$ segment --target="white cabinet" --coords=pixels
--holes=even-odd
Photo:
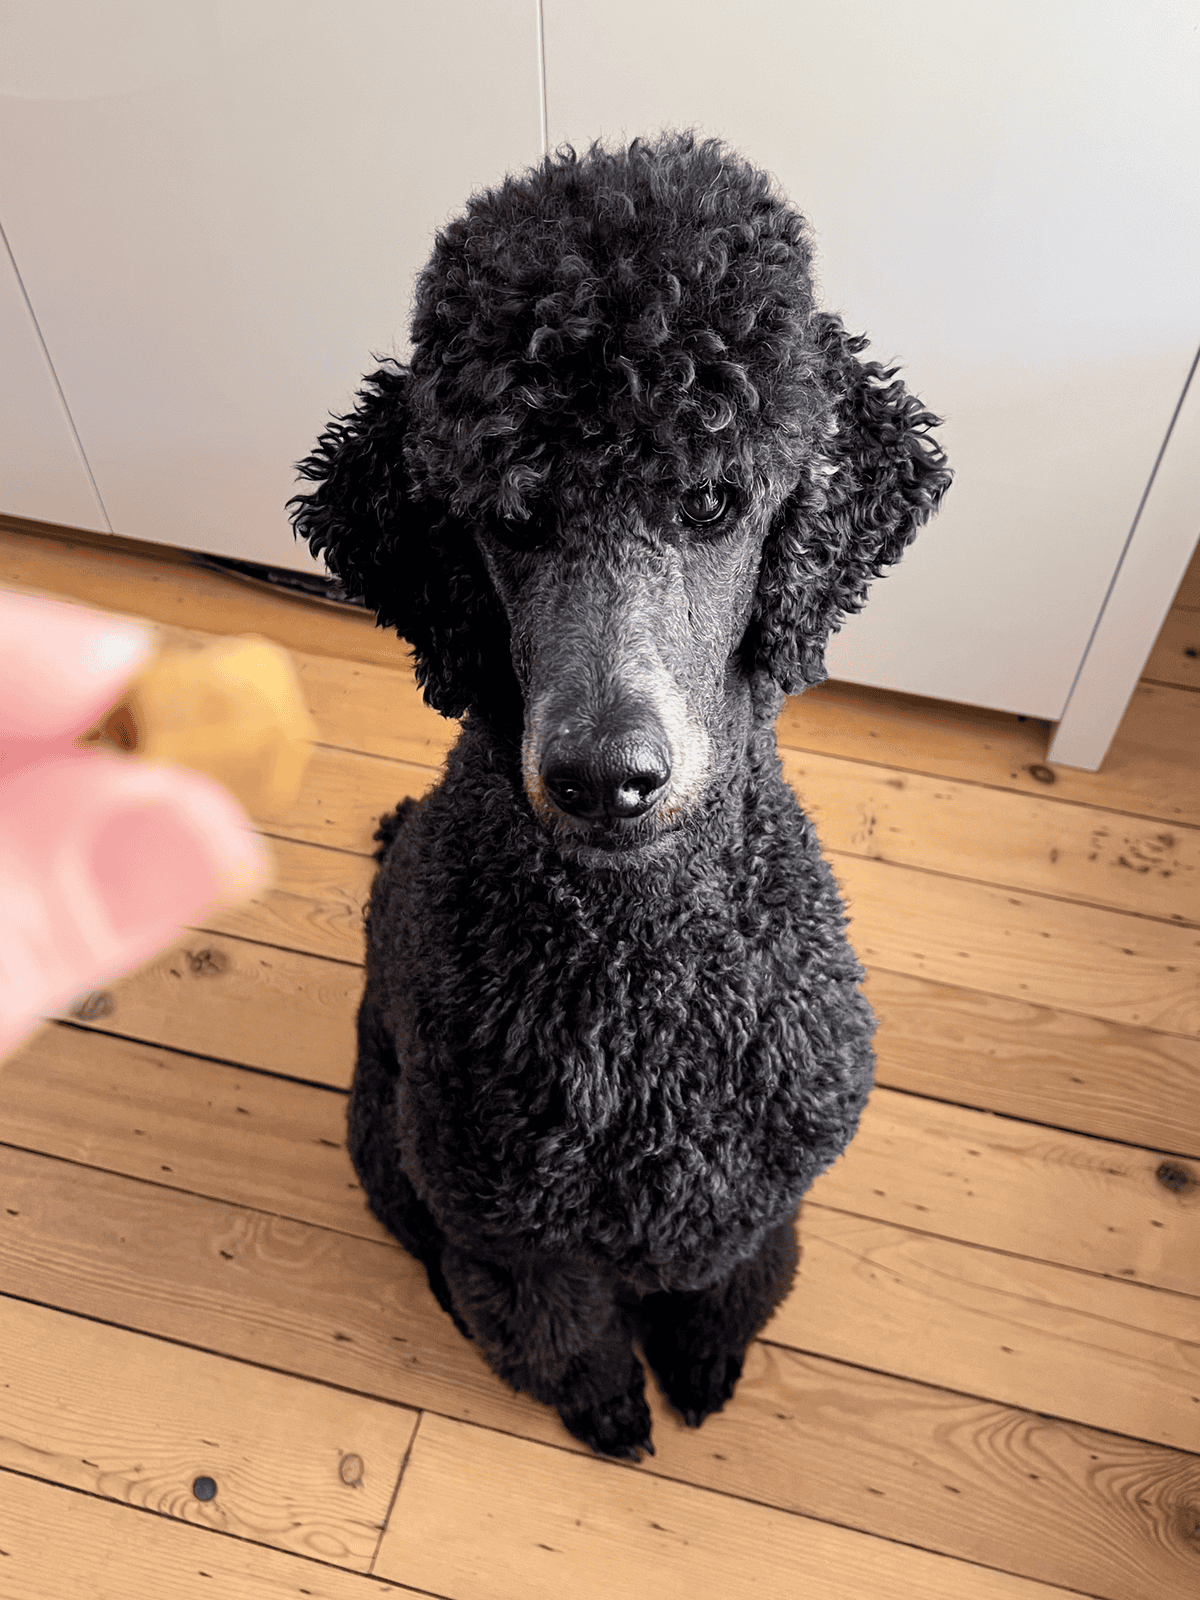
[[[227,0],[7,0],[0,7],[0,215],[113,529],[125,535],[305,569],[315,564],[292,537],[283,505],[295,488],[292,464],[311,447],[330,410],[344,409],[373,355],[405,348],[413,276],[430,251],[433,234],[471,190],[537,158],[541,149],[536,14],[531,0]]]
[[[283,514],[295,462],[377,353],[404,353],[412,284],[437,228],[474,189],[538,158],[545,115],[552,144],[697,125],[771,170],[816,230],[823,297],[946,418],[943,438],[958,476],[941,515],[831,646],[834,676],[1070,722],[1073,685],[1099,684],[1119,714],[1199,531],[1200,457],[1195,425],[1178,429],[1165,458],[1151,555],[1130,534],[1200,339],[1200,0],[737,0],[229,0],[0,0],[0,216],[105,510],[118,533],[304,568]],[[37,430],[39,510],[10,501],[2,509],[103,526],[62,413]],[[4,381],[40,390],[33,409],[59,403],[46,371],[15,361]]]
[[[0,237],[0,499],[0,509],[14,515],[98,531],[109,531],[8,248]]]

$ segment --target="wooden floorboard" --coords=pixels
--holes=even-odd
[[[1200,1296],[1200,1193],[1191,1164],[1161,1151],[1101,1140],[882,1088],[875,1091],[850,1150],[816,1181],[811,1197],[825,1206],[1091,1272]],[[344,1098],[322,1086],[296,1083],[124,1040],[56,1028],[33,1039],[6,1066],[6,1133],[13,1145],[311,1222],[376,1237],[344,1155]]]
[[[748,1502],[630,1470],[589,1456],[565,1455],[536,1443],[427,1414],[422,1419],[394,1514],[384,1535],[378,1571],[469,1600],[560,1600],[564,1594],[594,1600],[655,1594],[683,1599],[699,1593],[781,1600],[817,1591],[829,1600],[908,1600],[917,1593],[925,1600],[1050,1600],[1066,1591]]]
[[[1193,1452],[1200,1452],[1200,1325],[1195,1298],[1151,1289],[809,1205],[802,1212],[803,1257],[798,1285],[764,1332],[764,1338],[859,1365]]]
[[[92,1028],[246,1064],[251,1067],[345,1088],[350,1083],[355,1053],[353,1019],[364,981],[360,967],[209,932],[190,932],[128,976],[75,1002],[64,1015]],[[291,1026],[281,1030],[278,1019],[286,1013]]]
[[[787,751],[783,759],[784,774],[814,819],[823,847],[830,850],[1165,920],[1200,924],[1200,829],[1176,827],[1122,813],[897,771],[891,768],[816,754]]]
[[[1191,1183],[1191,1167],[1133,1145],[1116,1144],[879,1088],[872,1097],[850,1150],[816,1181],[810,1193],[815,1203],[1028,1257],[1200,1296],[1200,1184]],[[1089,1227],[1081,1233],[1079,1218],[1088,1217]]]
[[[805,1207],[801,1283],[754,1349],[734,1404],[697,1432],[676,1420],[652,1388],[657,1455],[639,1469],[996,1566],[1097,1590],[1136,1594],[1149,1573],[1168,1597],[1191,1595],[1196,1562],[1181,1531],[1180,1510],[1200,1491],[1200,1460],[1176,1446],[1200,1444],[1192,1391],[1173,1382],[1182,1349],[1199,1353],[1194,1303]],[[582,1452],[550,1412],[507,1390],[443,1317],[418,1267],[370,1223],[372,1240],[22,1152],[0,1152],[0,1276],[12,1292],[37,1303],[340,1388]],[[1063,1409],[1063,1418],[971,1396],[1034,1391]],[[1026,1553],[1013,1550],[1011,1528],[1022,1515],[1058,1529]],[[1116,1567],[1123,1587],[1107,1591],[1091,1579]],[[935,1385],[953,1373],[965,1394],[918,1380],[934,1372]],[[1177,1448],[1137,1437],[1155,1429]]]
[[[1144,676],[1151,681],[1200,690],[1200,608],[1192,609],[1177,605],[1168,615],[1144,670]]]
[[[370,614],[301,598],[259,582],[245,581],[189,563],[184,552],[105,536],[50,528],[0,514],[0,585],[66,599],[105,611],[131,615],[167,626],[229,634],[258,633],[292,650],[329,654],[339,659],[407,670],[410,660],[407,648],[392,632],[377,628]]]
[[[0,1398],[0,1466],[361,1572],[371,1567],[417,1419],[415,1413],[254,1367],[13,1299],[0,1300],[0,1340],[5,1352],[5,1383]]]
[[[1200,1040],[1176,1037],[1017,1000],[869,967],[865,989],[881,1023],[876,1038],[878,1082],[910,1092],[1195,1158],[1200,1157]]]
[[[137,1600],[170,1596],[172,1600],[214,1600],[215,1596],[249,1600],[381,1600],[420,1593],[412,1588],[376,1580],[196,1527],[175,1517],[129,1509],[117,1501],[65,1489],[7,1472],[0,1474],[0,1592],[8,1600]]]
[[[1099,773],[1046,764],[1051,729],[1046,723],[847,684],[827,683],[787,701],[778,723],[781,748],[824,753],[853,760],[885,764],[902,771],[980,784],[1175,824],[1200,825],[1200,789],[1195,780],[1196,751],[1200,746],[1200,694],[1143,679],[1133,695]]]
[[[438,1309],[418,1268],[368,1213],[344,1150],[344,1116],[377,817],[433,784],[457,729],[420,703],[402,645],[366,619],[95,538],[60,539],[10,522],[0,527],[0,581],[150,618],[177,639],[251,630],[291,649],[320,737],[298,804],[269,829],[275,884],[45,1027],[0,1071],[0,1593],[15,1600],[173,1595],[486,1596],[673,1594],[985,1599],[1081,1592],[1105,1600],[1181,1600],[1200,1592],[1200,694],[1188,651],[1200,605],[1200,559],[1194,561],[1101,773],[1048,767],[1046,723],[832,683],[788,703],[779,724],[785,772],[813,813],[844,892],[879,1023],[879,1087],[851,1152],[815,1185],[801,1216],[802,1262],[795,1290],[752,1348],[735,1400],[700,1430],[686,1429],[650,1385],[658,1455],[637,1467],[594,1461],[547,1410],[501,1384]]]
[[[1174,608],[1200,610],[1200,543],[1198,543],[1183,577],[1176,595]]]
[[[890,863],[828,852],[850,916],[852,940],[865,963],[945,983],[1066,1009],[1106,1020],[1195,1038],[1200,1036],[1200,924],[1181,925],[931,873],[920,875]]]

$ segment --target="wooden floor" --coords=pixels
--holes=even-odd
[[[437,1308],[418,1269],[368,1215],[342,1143],[375,816],[432,783],[452,728],[420,705],[400,646],[362,618],[165,562],[0,532],[0,584],[23,585],[196,630],[266,633],[293,651],[322,739],[295,811],[271,830],[279,883],[261,901],[191,930],[163,957],[46,1027],[0,1070],[0,1594],[7,1600],[267,1600],[421,1593],[461,1600],[604,1600],[627,1596],[850,1600],[1013,1600],[1077,1592],[1110,1600],[1196,1600],[1200,1587],[1200,562],[1194,562],[1102,773],[1046,767],[1046,724],[835,684],[790,702],[779,724],[788,776],[813,813],[846,894],[880,1023],[878,1084],[858,1139],[803,1206],[800,1281],[752,1351],[733,1403],[693,1432],[653,1397],[657,1456],[639,1467],[596,1460],[567,1436],[552,1413],[507,1391]]]

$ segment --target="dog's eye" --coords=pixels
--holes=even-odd
[[[515,552],[525,552],[538,549],[549,542],[553,528],[543,520],[531,517],[525,520],[507,519],[499,520],[491,530],[502,545]]]
[[[680,496],[679,507],[682,519],[693,526],[702,527],[717,523],[725,514],[729,506],[729,494],[720,484],[704,483]]]

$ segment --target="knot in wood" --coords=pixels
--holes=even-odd
[[[1051,768],[1043,764],[1033,764],[1028,767],[1029,774],[1038,782],[1049,785],[1056,783],[1056,775]]]
[[[191,972],[196,975],[212,975],[219,974],[226,970],[228,963],[227,958],[223,952],[209,948],[205,948],[195,952],[189,951],[185,952]]]
[[[1158,1167],[1155,1174],[1157,1181],[1172,1194],[1184,1194],[1196,1188],[1196,1178],[1190,1170],[1179,1162],[1171,1161],[1163,1161]]]
[[[111,1015],[115,1008],[115,1003],[111,994],[106,991],[97,991],[87,995],[71,1009],[70,1015],[80,1021],[89,1022]]]
[[[341,1458],[339,1473],[342,1482],[351,1487],[361,1487],[364,1474],[364,1461],[358,1454],[346,1454]]]

